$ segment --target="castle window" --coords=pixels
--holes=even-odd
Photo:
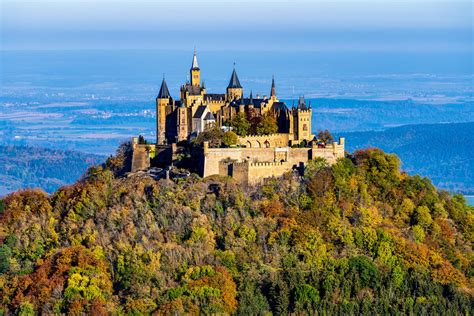
[[[308,129],[307,124],[303,124],[303,131],[307,131]]]

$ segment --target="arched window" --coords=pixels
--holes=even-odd
[[[303,124],[303,131],[307,131],[308,129],[307,124]]]

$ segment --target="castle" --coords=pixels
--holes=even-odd
[[[223,127],[240,113],[248,115],[249,111],[257,115],[273,115],[278,125],[278,133],[287,134],[290,145],[299,144],[303,141],[310,142],[314,137],[311,133],[311,122],[312,110],[301,96],[296,107],[288,109],[285,103],[279,101],[276,95],[275,82],[273,78],[269,97],[253,98],[252,92],[246,99],[235,68],[233,70],[225,94],[207,94],[204,83],[201,83],[201,71],[199,67],[197,56],[195,50],[190,71],[190,81],[180,87],[180,100],[174,100],[171,96],[165,79],[163,79],[159,93],[156,99],[157,123],[157,144],[162,145],[187,141],[201,133],[207,125],[214,124]]]
[[[199,66],[196,51],[194,51],[190,72],[190,81],[180,86],[180,100],[173,100],[164,77],[156,101],[157,124],[156,137],[156,145],[140,145],[135,138],[133,145],[132,171],[149,167],[151,158],[155,157],[160,152],[169,152],[169,157],[174,157],[178,146],[185,146],[209,128],[217,128],[228,131],[233,129],[232,122],[239,115],[247,118],[258,117],[270,117],[275,126],[273,132],[250,135],[239,135],[235,145],[224,148],[211,148],[208,141],[204,141],[199,156],[199,174],[204,177],[212,175],[230,176],[244,184],[254,184],[272,176],[279,176],[292,169],[302,170],[308,161],[319,157],[327,160],[330,164],[335,163],[337,159],[344,157],[344,138],[330,144],[323,143],[312,134],[312,111],[311,104],[307,104],[304,98],[300,97],[296,106],[289,107],[277,98],[274,77],[271,82],[270,95],[254,98],[251,91],[246,99],[234,65],[226,92],[222,94],[208,94],[201,78],[201,70]]]

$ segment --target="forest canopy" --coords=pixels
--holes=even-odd
[[[156,181],[144,175],[120,177],[107,167],[93,168],[81,182],[60,189],[50,196],[40,190],[26,190],[12,193],[0,202],[0,314],[17,313],[28,316],[34,313],[153,314],[191,313],[252,315],[270,313],[279,315],[292,313],[313,314],[318,312],[346,314],[418,314],[473,313],[474,275],[472,244],[474,237],[474,211],[461,196],[437,191],[428,179],[401,173],[399,158],[376,149],[355,152],[331,166],[321,159],[311,162],[303,177],[290,172],[280,179],[271,179],[264,184],[246,188],[228,178],[212,177],[203,179],[194,176],[174,182],[164,180]]]

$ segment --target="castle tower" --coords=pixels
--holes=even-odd
[[[227,97],[229,101],[242,98],[243,96],[243,89],[241,85],[236,72],[235,67],[234,67],[229,84],[227,88]]]
[[[178,142],[182,141],[186,141],[188,137],[188,109],[183,105],[185,104],[181,104],[181,106],[177,108],[177,140]]]
[[[193,86],[200,86],[200,69],[198,63],[196,51],[196,49],[195,48],[194,52],[191,69],[190,68],[191,84]]]
[[[298,105],[296,109],[293,110],[294,122],[294,136],[296,141],[300,142],[304,140],[311,141],[313,137],[311,127],[312,109],[306,105],[306,102],[303,96],[301,96],[298,101]]]
[[[156,99],[156,106],[157,128],[157,144],[159,145],[166,144],[166,122],[167,108],[171,102],[171,98],[167,84],[164,77],[163,79],[159,93]]]

